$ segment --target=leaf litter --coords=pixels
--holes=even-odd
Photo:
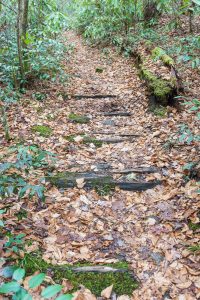
[[[47,88],[51,91],[43,102],[37,102],[30,98],[32,91],[28,92],[23,100],[8,113],[13,140],[24,141],[28,144],[37,144],[43,149],[54,152],[57,156],[55,173],[68,170],[76,172],[91,171],[97,164],[108,164],[114,170],[142,167],[156,167],[159,171],[154,173],[146,174],[131,173],[128,180],[141,181],[161,180],[163,184],[143,192],[123,191],[116,187],[109,195],[100,195],[94,190],[85,190],[83,178],[77,179],[77,187],[65,190],[59,189],[46,182],[46,202],[43,209],[38,209],[36,203],[24,197],[6,212],[6,225],[16,234],[22,231],[26,234],[26,238],[33,241],[32,245],[26,245],[24,251],[31,252],[43,249],[43,259],[51,264],[62,265],[86,261],[95,265],[113,263],[119,261],[128,261],[140,283],[139,288],[133,292],[132,299],[166,299],[191,300],[200,298],[199,267],[199,257],[197,253],[189,251],[188,247],[199,242],[199,232],[191,230],[189,222],[199,223],[199,198],[196,193],[197,187],[196,181],[192,179],[185,184],[183,166],[189,161],[194,161],[198,156],[198,144],[186,145],[177,141],[177,131],[181,123],[191,124],[194,119],[193,115],[182,110],[178,112],[176,108],[168,108],[167,114],[160,119],[148,111],[148,99],[143,82],[139,78],[131,60],[122,57],[111,51],[109,57],[105,57],[97,48],[89,48],[75,33],[67,32],[65,38],[76,46],[69,63],[65,66],[66,72],[74,76],[64,87],[58,84]],[[137,135],[132,142],[128,140],[113,144],[103,143],[102,147],[97,147],[92,143],[83,145],[81,134],[91,135],[95,132],[113,132],[112,137],[118,134],[132,133]],[[90,99],[78,100],[72,97],[65,99],[59,93],[64,91],[67,95],[116,95],[116,98]],[[97,299],[90,291],[83,287],[73,297],[78,300]],[[48,126],[53,132],[47,137],[41,136],[31,130],[34,125]],[[100,112],[116,111],[116,106],[127,112],[131,112],[131,116],[103,116]],[[90,122],[83,124],[71,122],[68,117],[71,113],[88,117]],[[40,170],[30,171],[29,178],[36,184],[44,173]],[[109,287],[101,293],[105,300],[112,297],[112,287]],[[28,217],[19,221],[16,215],[23,207]],[[9,145],[4,144],[1,150],[1,155],[6,155]],[[65,137],[75,135],[75,142],[67,141]],[[170,148],[163,147],[172,140],[173,142]],[[7,206],[17,199],[7,199]],[[107,135],[95,135],[95,138],[107,137]],[[71,283],[66,281],[63,286],[70,287]],[[131,299],[124,295],[116,299]],[[99,65],[104,72],[96,72]],[[114,174],[116,179],[120,178],[120,174]],[[5,206],[1,203],[0,208]]]

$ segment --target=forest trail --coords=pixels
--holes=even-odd
[[[85,45],[80,37],[71,32],[66,32],[66,42],[74,44],[74,50],[66,65],[66,71],[70,76],[70,80],[65,86],[60,96],[56,96],[59,91],[53,91],[51,97],[38,107],[29,105],[21,115],[21,120],[15,120],[22,136],[28,140],[40,145],[44,148],[58,154],[58,160],[56,164],[56,171],[62,172],[68,170],[75,172],[97,171],[108,168],[120,170],[142,167],[157,167],[157,171],[153,173],[133,173],[122,176],[131,181],[148,181],[161,180],[162,184],[142,192],[124,191],[117,187],[111,194],[99,196],[94,190],[85,190],[78,181],[78,188],[62,190],[48,184],[47,201],[46,209],[36,212],[30,209],[29,220],[23,223],[35,232],[35,240],[41,244],[44,251],[43,259],[56,264],[74,263],[83,260],[90,261],[96,265],[100,263],[110,263],[120,260],[127,260],[140,282],[140,288],[134,292],[133,299],[154,300],[168,299],[169,292],[176,299],[183,299],[175,297],[189,291],[192,296],[186,299],[196,299],[199,282],[194,273],[198,272],[195,267],[196,257],[187,250],[187,243],[191,242],[191,232],[183,222],[190,214],[190,200],[194,202],[194,186],[180,186],[182,167],[179,162],[187,159],[176,147],[169,154],[163,146],[163,140],[167,142],[171,133],[176,131],[173,118],[179,119],[171,109],[169,118],[158,118],[148,111],[148,99],[145,94],[144,84],[139,78],[131,60],[116,54],[111,49],[101,50]],[[32,126],[36,124],[47,125],[53,129],[52,135],[47,140],[30,131]],[[103,142],[102,147],[97,147],[92,143],[84,144],[82,134],[86,134],[97,139],[122,139],[119,143]],[[71,113],[85,115],[89,118],[89,122],[85,124],[79,124],[68,119]],[[92,98],[76,99],[70,95],[115,95],[115,98],[90,99]],[[106,116],[102,114],[117,111],[131,113],[127,116]],[[24,129],[24,119],[27,121],[28,131]],[[116,181],[122,175],[114,174]],[[123,134],[128,135],[133,134],[133,137],[124,137]],[[74,141],[67,140],[72,134]]]

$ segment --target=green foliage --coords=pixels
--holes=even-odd
[[[41,185],[33,185],[28,183],[23,177],[24,170],[28,176],[28,174],[31,168],[37,169],[38,168],[48,168],[49,164],[48,159],[52,162],[54,162],[54,156],[51,152],[40,149],[37,145],[23,146],[25,145],[16,145],[15,147],[11,147],[8,155],[15,154],[16,161],[12,162],[3,161],[0,165],[0,196],[4,198],[9,197],[13,195],[18,195],[19,198],[24,197],[27,193],[30,198],[37,196],[40,200],[44,200],[44,194],[45,188]],[[10,168],[17,171],[10,174]]]
[[[166,116],[167,112],[167,108],[163,106],[160,105],[160,106],[151,107],[153,108],[149,110],[152,111],[154,115],[159,117],[162,118]]]
[[[8,0],[6,6],[3,5],[0,14],[2,18],[0,22],[0,27],[2,26],[3,30],[0,30],[0,42],[1,46],[0,51],[0,62],[1,60],[0,70],[2,74],[1,81],[15,87],[19,87],[23,81],[28,81],[30,77],[33,78],[39,77],[41,79],[51,79],[56,80],[60,75],[63,76],[63,72],[60,63],[66,48],[60,41],[56,39],[57,35],[62,29],[66,27],[66,17],[59,9],[57,3],[58,1],[51,0],[50,2],[45,0],[43,4],[37,1],[29,1],[29,24],[24,41],[25,46],[23,50],[23,65],[25,74],[25,78],[21,78],[18,52],[16,31],[17,17],[17,5]],[[8,8],[13,6],[13,10]]]
[[[29,294],[27,290],[22,287],[21,282],[23,279],[25,275],[25,269],[19,268],[14,269],[12,265],[11,267],[6,267],[7,269],[6,271],[8,275],[8,268],[11,276],[6,276],[6,278],[12,277],[11,278],[12,281],[1,284],[0,289],[0,294],[7,295],[12,295],[12,299],[15,300],[31,300],[32,296]],[[61,291],[63,287],[61,285],[55,284],[54,285],[48,286],[42,290],[41,295],[41,299],[49,299],[59,294],[60,294]],[[41,285],[45,279],[45,273],[41,273],[31,277],[28,284],[29,284],[29,289],[33,289]],[[65,294],[58,296],[57,300],[62,299],[72,299],[72,295],[70,294]],[[4,275],[4,268],[2,272]]]
[[[193,252],[199,252],[200,250],[200,244],[198,245],[190,246],[188,249]]]

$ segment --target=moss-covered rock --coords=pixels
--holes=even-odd
[[[52,131],[53,130],[49,127],[44,125],[34,125],[31,130],[33,131],[31,132],[38,133],[40,133],[38,134],[44,137],[49,137],[51,135]]]
[[[90,120],[89,117],[83,115],[79,115],[72,113],[70,113],[69,116],[69,120],[73,121],[73,122],[82,124],[89,123]]]
[[[63,277],[69,280],[73,286],[72,293],[78,290],[80,285],[84,285],[84,286],[92,291],[96,296],[100,296],[102,290],[109,286],[113,284],[114,286],[114,290],[117,295],[131,295],[134,290],[138,287],[138,284],[134,278],[133,274],[128,268],[128,264],[125,262],[121,262],[114,264],[105,266],[110,266],[114,268],[118,268],[123,269],[123,272],[119,272],[113,273],[114,272],[102,273],[96,273],[92,272],[82,273],[73,271],[72,268],[76,267],[92,265],[88,263],[82,264],[78,264],[75,266],[70,265],[58,266],[53,265],[49,264],[43,260],[39,254],[26,254],[22,261],[21,260],[20,265],[24,267],[27,275],[31,275],[38,270],[45,273],[50,270],[56,283],[62,283]]]

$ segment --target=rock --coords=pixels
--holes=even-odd
[[[154,252],[150,254],[151,257],[156,263],[158,266],[164,259],[164,255],[163,257],[160,253],[156,252]]]
[[[112,285],[108,287],[101,292],[101,296],[107,299],[109,299],[112,293],[113,287],[113,285]]]
[[[120,296],[116,299],[119,300],[130,300],[130,297],[126,295],[121,295],[123,296]]]
[[[115,122],[112,120],[106,120],[102,122],[103,125],[110,126],[115,126]]]

